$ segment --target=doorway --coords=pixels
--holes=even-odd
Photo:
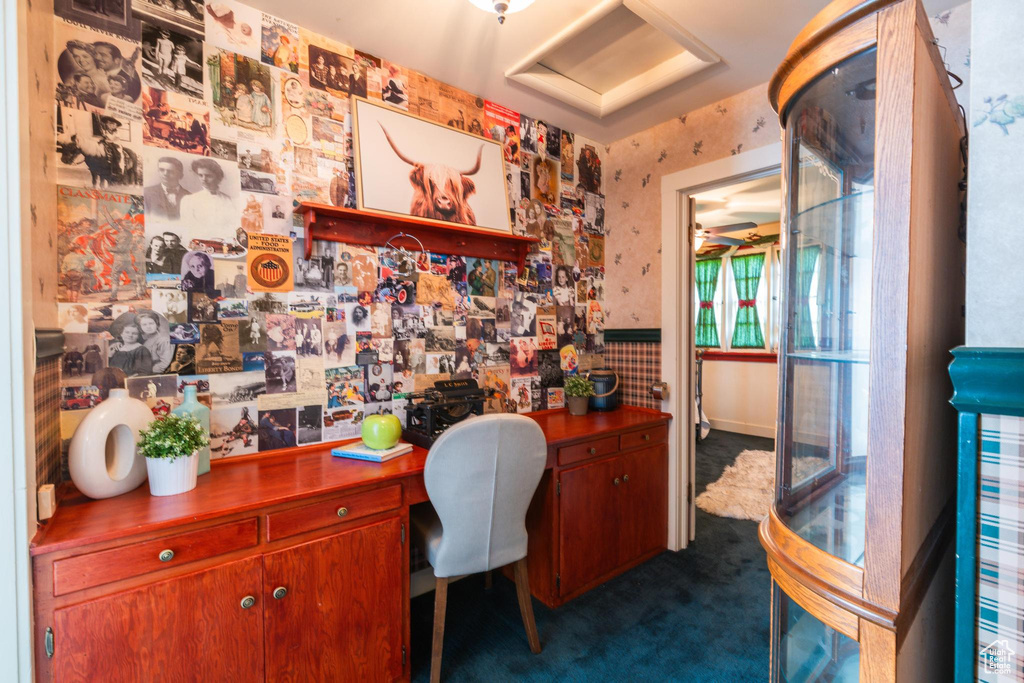
[[[693,455],[695,507],[714,516],[758,522],[768,513],[774,488],[775,457],[774,444],[778,392],[777,349],[779,334],[779,304],[781,288],[780,231],[782,186],[779,168],[755,173],[689,194],[693,236],[694,270],[688,287],[693,307],[696,445]]]
[[[781,164],[782,144],[776,143],[664,176],[662,180],[662,375],[672,390],[662,408],[674,415],[669,437],[669,472],[670,510],[668,548],[676,550],[684,548],[695,538],[696,458],[696,346],[695,329],[700,303],[699,298],[692,296],[696,270],[695,233],[697,206],[691,199],[714,190],[778,174]]]

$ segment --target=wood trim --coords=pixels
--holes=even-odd
[[[802,89],[829,69],[851,57],[872,48],[877,40],[877,17],[872,14],[848,26],[825,41],[801,60],[781,84],[778,99],[774,106],[780,114],[780,121],[785,125],[787,105]]]
[[[942,90],[946,101],[952,113],[961,137],[967,135],[966,121],[952,87],[948,85],[948,72],[937,47],[935,36],[931,26],[931,22],[924,7],[923,2],[918,2],[917,7],[917,27],[927,48],[927,52],[940,79],[943,84]]]
[[[786,559],[776,556],[776,562],[799,565],[804,572],[813,572],[813,575],[832,585],[834,590],[859,600],[862,595],[863,569],[842,560],[817,547],[795,534],[779,516],[773,504],[767,518],[768,526],[767,531],[773,547]]]
[[[896,642],[896,634],[876,624],[863,620],[861,624],[859,682],[864,683],[894,683],[896,679],[897,651]]]
[[[723,361],[736,362],[759,363],[778,363],[778,355],[774,353],[766,353],[754,352],[750,353],[736,352],[712,351],[704,351],[701,355],[702,360],[709,361]]]
[[[810,21],[791,44],[784,59],[769,81],[769,99],[774,109],[781,114],[779,106],[779,95],[783,83],[802,61],[813,51],[832,37],[853,24],[900,0],[836,0],[827,6]]]
[[[859,620],[857,616],[843,609],[812,591],[791,575],[779,564],[769,557],[767,561],[772,578],[786,595],[815,617],[832,628],[855,640],[859,640]]]
[[[418,239],[427,251],[485,258],[514,262],[521,269],[532,246],[540,242],[539,238],[451,224],[405,216],[389,215],[367,211],[304,202],[296,209],[304,218],[306,259],[310,258],[313,240],[329,241],[368,246],[383,246],[401,231]],[[419,249],[414,240],[402,239],[403,247]]]
[[[894,612],[900,608],[904,503],[903,493],[906,438],[909,298],[911,230],[913,136],[907,133],[914,116],[915,0],[906,0],[888,6],[878,16],[878,37],[875,157],[875,198],[872,255],[872,287],[870,340],[868,439],[867,450],[871,462],[866,480],[865,557],[870,558],[864,578],[864,599]]]
[[[947,504],[912,561],[901,583],[901,607],[897,619],[897,648],[901,647],[904,639],[908,634],[929,589],[938,572],[939,566],[954,536],[955,517],[954,512],[954,501],[950,500]]]
[[[41,328],[35,328],[35,357],[37,361],[59,356],[63,355],[65,337],[63,331],[59,329]]]
[[[605,329],[604,336],[605,343],[616,342],[655,343],[660,343],[662,338],[662,332],[661,328],[642,328],[632,329],[623,328],[619,329]]]

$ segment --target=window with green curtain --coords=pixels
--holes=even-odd
[[[764,339],[758,312],[756,299],[765,259],[765,252],[761,252],[740,256],[733,256],[731,260],[732,272],[738,300],[735,323],[731,343],[731,348],[765,348]]]
[[[720,344],[713,304],[722,262],[721,258],[698,260],[696,264],[695,279],[700,303],[696,323],[696,346],[701,347],[718,348]]]
[[[810,306],[810,296],[814,273],[821,249],[820,245],[811,245],[799,249],[796,254],[796,292],[798,297],[797,306],[798,304],[795,340],[796,348],[803,349],[813,349],[817,346],[812,325],[812,314]]]

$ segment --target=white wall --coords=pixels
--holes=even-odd
[[[703,409],[710,421],[713,429],[774,438],[777,415],[778,365],[774,363],[719,361],[704,360],[703,365]]]

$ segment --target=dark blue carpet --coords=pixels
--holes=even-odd
[[[543,652],[537,656],[529,652],[513,584],[495,572],[493,590],[484,591],[482,575],[468,577],[449,586],[442,678],[451,681],[568,681],[667,680],[719,682],[766,681],[769,673],[770,579],[755,522],[716,517],[697,510],[695,540],[685,551],[665,553],[553,611],[533,601]],[[714,431],[697,449],[697,495],[745,448],[772,450],[772,440]],[[412,600],[412,675],[417,682],[429,678],[434,596],[432,592]]]

